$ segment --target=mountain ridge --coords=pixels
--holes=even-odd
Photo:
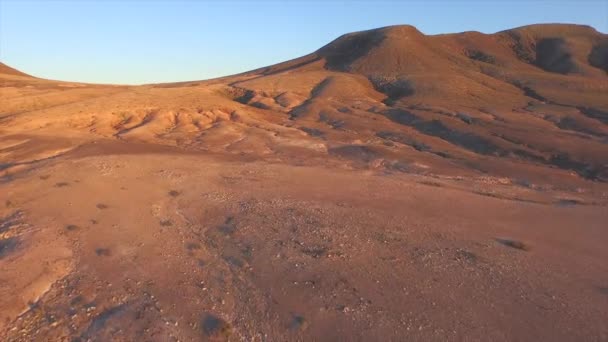
[[[434,164],[439,172],[468,171],[510,174],[514,168],[528,177],[531,165],[538,180],[546,167],[574,173],[586,180],[608,180],[608,162],[604,142],[608,135],[608,74],[601,68],[608,62],[607,35],[587,26],[550,24],[520,27],[491,34],[469,32],[426,36],[411,25],[399,25],[345,34],[306,56],[239,74],[209,80],[116,87],[12,77],[2,81],[5,86],[27,85],[31,87],[63,89],[62,94],[74,94],[74,100],[98,93],[132,97],[135,111],[126,102],[110,112],[123,112],[120,121],[107,120],[108,103],[98,102],[100,113],[67,117],[63,115],[45,118],[43,125],[58,126],[73,121],[91,122],[95,134],[185,147],[249,152],[262,158],[282,144],[290,151],[294,144],[311,153],[330,156],[362,166],[379,163],[386,167],[423,160],[427,171],[414,167],[415,172],[431,172]],[[178,109],[171,107],[178,92],[193,102]],[[56,105],[67,103],[59,94],[39,94]],[[35,112],[27,111],[13,120],[27,126]],[[24,111],[22,103],[17,107],[6,106],[4,114]],[[146,100],[140,96],[144,93],[157,94]],[[235,142],[224,146],[221,139]],[[289,159],[292,152],[281,152]]]

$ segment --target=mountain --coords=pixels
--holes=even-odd
[[[26,74],[8,66],[7,65],[0,62],[0,74],[8,75],[21,76],[30,76]]]
[[[603,340],[608,334],[606,326],[608,187],[608,36],[587,26],[544,23],[488,34],[478,32],[426,35],[411,26],[394,26],[347,34],[303,57],[247,72],[210,80],[131,86],[52,81],[33,77],[0,63],[0,340],[385,340],[531,340],[572,341]]]
[[[122,108],[112,107],[113,115],[102,115],[110,109],[104,102],[93,102],[100,112],[77,118],[70,114],[67,120],[95,121],[90,130],[105,137],[135,138],[141,141],[181,146],[185,148],[248,153],[260,159],[282,147],[297,147],[310,155],[310,160],[328,155],[366,168],[371,163],[389,169],[407,169],[413,172],[458,174],[464,172],[540,180],[551,174],[559,178],[573,171],[582,179],[608,181],[608,155],[605,147],[608,131],[608,68],[608,36],[588,26],[553,24],[527,26],[491,34],[471,32],[427,36],[411,26],[394,26],[348,34],[340,37],[310,55],[250,72],[216,80],[130,87],[111,87],[58,83],[60,94],[45,94],[46,99],[58,95],[53,104],[68,102],[77,106],[67,94],[98,92],[119,92],[114,96],[123,97],[144,93],[162,93],[159,98],[140,103],[135,99]],[[172,94],[184,90],[189,98],[197,91],[202,98],[181,102],[179,110],[169,104]],[[40,115],[29,112],[21,116],[26,123],[40,119]],[[12,75],[24,74],[2,64],[2,73]],[[66,126],[59,116],[44,124]],[[37,87],[49,87],[49,82],[37,82]],[[291,152],[285,152],[283,159],[293,158]],[[4,114],[12,109],[5,106]]]
[[[516,95],[529,88],[546,96],[553,101],[559,101],[559,97],[552,97],[561,91],[580,91],[599,93],[605,91],[608,36],[596,31],[591,27],[571,25],[533,25],[488,35],[477,32],[426,36],[412,26],[395,26],[344,35],[310,55],[300,59],[271,67],[263,73],[267,75],[287,68],[296,71],[308,68],[319,69],[363,75],[372,83],[375,89],[383,93],[392,101],[407,97],[408,102],[428,100],[428,96],[435,96],[430,101],[448,103],[452,105],[468,105],[479,106],[484,101],[495,105],[497,93],[505,93],[511,102],[517,104]],[[580,101],[574,95],[567,103]],[[566,90],[562,88],[567,79],[569,85]],[[598,105],[606,105],[601,100]]]
[[[291,119],[307,117],[317,122],[314,128],[324,132],[327,125],[317,124],[325,121],[340,122],[342,127],[350,126],[360,134],[370,128],[369,140],[374,136],[395,143],[414,145],[414,137],[419,136],[426,152],[459,155],[463,149],[476,154],[550,165],[573,170],[585,177],[606,179],[605,141],[608,118],[608,77],[606,68],[608,36],[586,26],[552,24],[527,26],[488,35],[476,32],[430,36],[426,36],[411,26],[390,27],[344,35],[309,56],[257,71],[261,75],[249,80],[231,83],[254,94],[245,102],[259,106],[273,106],[279,97],[294,97],[307,100],[289,104],[297,107],[290,110]],[[395,123],[391,131],[379,130],[381,124],[364,123],[365,129],[357,126],[367,119],[375,120],[387,118]],[[450,149],[434,147],[447,142]],[[355,119],[351,112],[359,114]]]

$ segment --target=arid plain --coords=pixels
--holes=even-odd
[[[608,341],[608,36],[584,25],[530,25],[489,35],[476,32],[426,36],[412,26],[395,26],[344,35],[308,56],[249,72],[213,80],[133,86],[87,84],[39,79],[0,63],[0,340],[5,341],[224,341],[351,340]]]

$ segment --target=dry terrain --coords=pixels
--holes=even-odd
[[[54,81],[37,78],[0,63],[0,341],[284,341],[291,340],[348,341],[455,340],[480,341],[608,341],[608,36],[585,26],[555,24],[528,26],[491,34],[475,32],[427,36],[410,26],[396,26],[344,35],[313,53],[291,61],[237,75],[205,81],[127,86]]]

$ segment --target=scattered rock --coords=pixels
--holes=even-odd
[[[111,252],[109,248],[97,248],[95,251],[95,253],[99,256],[110,256],[111,254]]]
[[[303,330],[307,328],[308,327],[308,323],[306,319],[302,316],[294,314],[292,317],[292,320],[290,324],[290,329],[293,330]]]
[[[520,241],[510,239],[506,238],[496,238],[496,241],[503,245],[513,248],[521,250],[527,251],[530,249],[528,245]]]
[[[74,231],[79,229],[79,226],[71,224],[65,226],[65,229],[69,231]]]
[[[228,216],[230,217],[227,217],[224,223],[225,224],[220,225],[218,228],[221,232],[227,235],[233,234],[236,230],[237,229],[236,225],[232,216]]]
[[[328,249],[325,247],[318,246],[315,246],[311,247],[305,248],[301,250],[302,252],[303,253],[314,258],[319,258],[325,255],[326,254]]]
[[[186,244],[186,248],[190,251],[195,250],[197,250],[201,249],[201,245],[198,243],[194,242],[191,242]]]
[[[223,319],[213,314],[208,313],[203,316],[201,323],[201,327],[203,332],[207,337],[214,338],[228,338],[232,332],[232,328],[230,324]]]
[[[470,263],[476,262],[478,259],[477,255],[475,253],[462,249],[458,249],[456,252],[456,260],[469,262]]]
[[[223,256],[223,258],[229,265],[234,266],[238,268],[242,268],[244,266],[244,262],[238,258],[234,256],[229,256]]]
[[[581,202],[575,199],[560,199],[555,203],[557,206],[564,207],[569,207],[581,204]]]
[[[17,238],[13,237],[9,238],[8,238],[0,240],[0,259],[1,259],[7,255],[15,250],[19,242]]]

